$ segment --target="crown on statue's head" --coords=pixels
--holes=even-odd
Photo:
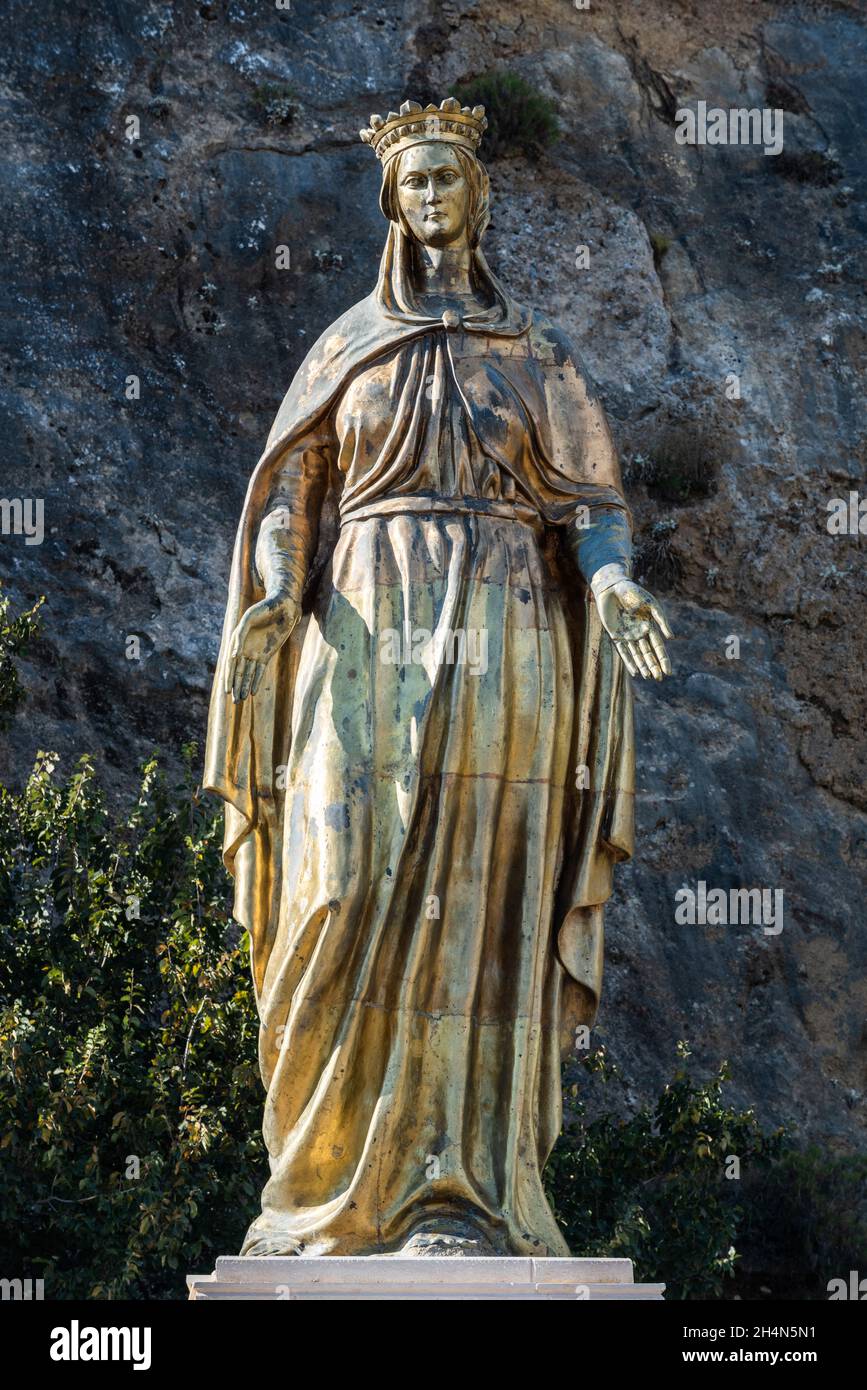
[[[433,140],[440,140],[463,148],[475,155],[488,123],[483,106],[463,107],[456,98],[448,97],[438,107],[432,103],[423,109],[417,101],[406,101],[401,105],[399,113],[389,112],[386,118],[375,114],[370,116],[370,127],[359,131],[362,140],[371,145],[384,168],[394,155],[413,144]]]

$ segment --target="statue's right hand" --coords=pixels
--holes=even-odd
[[[232,634],[224,680],[225,694],[231,693],[236,703],[257,692],[268,663],[288,638],[300,618],[300,605],[294,600],[287,597],[267,597],[246,611]]]

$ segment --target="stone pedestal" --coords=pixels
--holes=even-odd
[[[367,1257],[220,1257],[212,1275],[188,1275],[189,1299],[232,1300],[557,1300],[663,1300],[664,1284],[635,1284],[630,1259],[536,1259],[532,1258],[371,1256]]]

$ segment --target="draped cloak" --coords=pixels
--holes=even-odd
[[[250,480],[234,547],[225,620],[210,707],[204,785],[225,801],[224,861],[235,882],[235,917],[250,933],[253,981],[264,1021],[272,951],[278,938],[287,828],[292,812],[292,786],[284,786],[284,771],[290,764],[295,683],[311,613],[329,580],[329,565],[341,524],[363,514],[367,498],[379,496],[388,452],[374,459],[349,498],[332,456],[303,596],[304,618],[267,668],[256,694],[236,704],[223,689],[231,636],[243,612],[265,595],[256,563],[256,542],[282,470],[317,434],[352,381],[369,366],[422,340],[444,346],[473,439],[506,476],[515,469],[504,445],[505,419],[514,430],[516,418],[526,440],[524,473],[510,490],[517,512],[536,512],[541,523],[543,560],[567,616],[575,692],[570,764],[576,777],[563,809],[549,939],[564,993],[581,997],[584,1021],[592,1021],[598,1003],[602,968],[602,906],[612,891],[612,865],[632,853],[634,768],[631,685],[599,620],[587,581],[594,570],[611,561],[629,561],[622,544],[610,539],[606,519],[627,517],[615,452],[605,419],[570,340],[548,320],[515,304],[490,271],[480,251],[474,252],[474,274],[490,301],[490,309],[466,315],[456,327],[423,311],[412,294],[409,244],[399,226],[391,225],[375,290],[326,330],[303,361],[278,412],[267,446]],[[259,1059],[267,1088],[279,1063],[281,1038],[263,1024]],[[558,1116],[548,1115],[537,1136],[539,1168],[556,1138]],[[566,1253],[554,1236],[541,1241],[552,1253]]]

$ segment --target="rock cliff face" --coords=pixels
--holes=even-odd
[[[156,745],[171,760],[184,740],[202,739],[235,525],[247,479],[286,385],[315,336],[371,285],[383,236],[375,163],[356,130],[406,97],[440,100],[452,84],[500,67],[522,74],[556,103],[562,138],[537,158],[500,158],[491,167],[495,215],[485,250],[514,293],[558,319],[581,343],[621,446],[639,542],[639,569],[664,602],[678,637],[672,681],[638,691],[639,857],[621,870],[609,917],[606,994],[597,1034],[627,1074],[630,1096],[645,1098],[673,1069],[675,1040],[687,1036],[702,1063],[731,1059],[738,1098],[833,1145],[863,1136],[867,1049],[867,939],[865,921],[864,539],[828,533],[828,501],[864,487],[864,277],[867,103],[865,27],[854,6],[612,0],[581,11],[565,0],[379,3],[201,4],[124,0],[97,7],[49,1],[7,6],[2,50],[4,202],[2,497],[45,499],[45,541],[0,537],[0,574],[18,602],[46,593],[44,636],[24,670],[31,697],[8,742],[7,781],[22,782],[38,746],[97,754],[118,796],[132,794],[139,759]],[[675,891],[695,884],[784,890],[784,927],[677,925]],[[677,109],[721,107],[783,110],[785,149],[677,143]]]

